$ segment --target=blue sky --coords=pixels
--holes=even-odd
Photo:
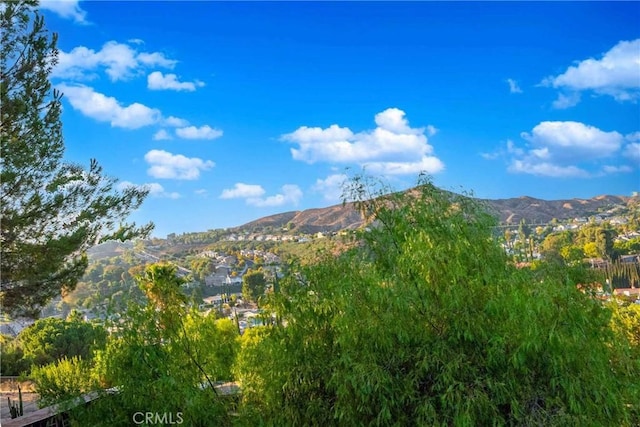
[[[628,195],[640,189],[640,2],[487,2],[271,2],[92,2],[68,0],[41,2],[49,30],[59,32],[59,63],[52,75],[53,84],[65,93],[63,118],[67,160],[83,164],[94,158],[123,185],[148,185],[152,193],[131,219],[139,223],[154,221],[156,236],[234,226],[274,213],[339,204],[344,175],[362,170],[385,178],[396,190],[413,186],[421,170],[431,174],[438,187],[467,190],[482,198],[536,197],[545,199],[584,198],[605,194]]]

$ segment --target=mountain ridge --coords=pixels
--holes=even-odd
[[[549,223],[554,218],[560,221],[577,218],[586,218],[617,207],[624,207],[634,200],[640,201],[639,196],[599,195],[588,199],[580,198],[552,200],[540,199],[528,196],[502,199],[476,199],[487,206],[488,210],[498,217],[500,223],[508,225],[517,225],[522,219],[531,224]],[[268,228],[292,230],[304,233],[329,232],[358,228],[363,225],[363,220],[354,207],[353,201],[326,207],[284,212],[263,217],[230,229],[236,232],[255,232],[262,231]]]

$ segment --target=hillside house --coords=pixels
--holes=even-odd
[[[205,277],[205,286],[222,286],[226,283],[226,279],[229,275],[231,271],[230,267],[226,265],[219,265],[215,267],[215,272]]]

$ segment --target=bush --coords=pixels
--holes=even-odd
[[[96,388],[96,382],[91,376],[91,369],[90,364],[79,357],[76,356],[71,358],[64,357],[58,361],[41,367],[36,366],[32,368],[30,378],[34,383],[34,387],[40,398],[39,403],[40,407],[48,406],[66,401]]]

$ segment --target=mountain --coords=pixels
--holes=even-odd
[[[352,202],[345,205],[336,205],[324,208],[317,208],[300,211],[293,211],[269,216],[258,219],[233,229],[235,231],[240,231],[257,232],[266,230],[270,228],[279,230],[286,229],[294,230],[300,233],[306,233],[329,232],[357,228],[362,225],[363,221],[360,215],[354,208]]]
[[[560,221],[576,218],[585,218],[617,208],[624,208],[634,201],[638,202],[638,197],[603,195],[588,199],[544,200],[525,196],[516,198],[489,200],[491,199],[479,199],[487,206],[488,210],[496,215],[501,223],[517,225],[524,218],[527,223],[534,224],[547,223],[555,218]],[[352,229],[357,228],[363,224],[361,216],[354,208],[352,202],[329,207],[287,212],[261,218],[231,229],[236,232],[258,232],[268,230],[294,230],[301,233],[332,232],[344,229]]]

